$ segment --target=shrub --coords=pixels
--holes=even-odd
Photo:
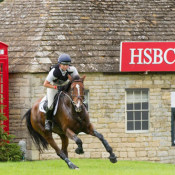
[[[0,148],[0,161],[18,161],[22,160],[22,154],[20,148],[17,144],[13,143],[8,143],[6,144]]]
[[[5,132],[3,128],[6,126],[2,124],[2,122],[7,120],[7,119],[2,112],[1,114],[0,112],[0,161],[18,161],[22,160],[22,153],[20,149],[20,146],[14,143],[12,143],[12,142],[15,137],[14,135],[10,135],[6,132]]]

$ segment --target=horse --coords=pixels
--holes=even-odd
[[[55,150],[57,155],[63,160],[65,161],[70,169],[80,169],[76,165],[72,163],[68,157],[68,153],[67,149],[69,142],[68,140],[70,139],[74,140],[78,147],[76,148],[75,152],[78,154],[82,154],[84,153],[82,140],[77,136],[80,132],[84,132],[85,134],[89,134],[98,138],[102,143],[106,149],[106,151],[110,154],[109,158],[112,163],[117,163],[117,156],[113,153],[113,149],[105,139],[102,134],[98,132],[90,121],[89,114],[85,105],[83,102],[85,97],[84,83],[85,75],[81,78],[80,76],[72,77],[68,74],[69,84],[63,89],[67,89],[60,92],[59,103],[55,116],[53,118],[54,126],[51,131],[45,130],[45,116],[43,112],[40,112],[39,107],[42,97],[33,105],[31,109],[28,110],[22,119],[26,118],[26,122],[27,128],[32,139],[37,146],[39,151],[42,152],[43,150],[48,148],[48,143]],[[52,133],[56,133],[60,136],[62,143],[62,148],[60,149],[56,143],[53,138]]]

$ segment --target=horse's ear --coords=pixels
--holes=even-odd
[[[71,82],[73,78],[68,74],[68,78],[70,81]]]
[[[84,74],[82,78],[83,82],[86,76],[86,74]]]

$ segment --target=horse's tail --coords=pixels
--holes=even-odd
[[[38,149],[41,153],[44,149],[48,149],[48,142],[37,132],[36,132],[32,126],[30,118],[31,114],[31,110],[30,108],[22,118],[22,121],[26,116],[26,122],[27,128],[31,137],[35,144],[38,148]]]

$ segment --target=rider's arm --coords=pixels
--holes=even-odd
[[[42,85],[47,88],[51,88],[56,89],[56,86],[52,85],[51,85],[49,81],[45,80],[44,84]]]
[[[72,76],[79,75],[78,71],[77,70],[74,66],[70,66],[68,69],[68,71],[72,72],[71,75]]]
[[[51,81],[52,83],[55,78],[53,75],[53,73],[54,69],[52,69],[49,73],[47,77],[46,78],[45,82],[44,82],[43,86],[47,88],[51,88],[56,89],[56,86],[52,85],[51,83]]]

